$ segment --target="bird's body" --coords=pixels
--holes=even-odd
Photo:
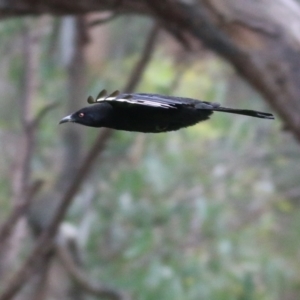
[[[60,123],[69,122],[73,122],[92,127],[106,127],[121,130],[141,132],[150,132],[155,133],[171,131],[190,126],[202,121],[207,120],[214,111],[219,111],[250,116],[259,118],[274,119],[273,115],[268,113],[259,112],[251,110],[244,110],[221,107],[220,104],[201,101],[189,98],[165,96],[156,94],[146,94],[142,93],[132,94],[121,94],[116,91],[107,97],[104,89],[98,96],[95,101],[92,97],[88,97],[88,101],[91,105],[82,109],[75,113],[62,119]]]
[[[166,131],[173,131],[178,129],[196,124],[200,121],[208,119],[212,112],[211,110],[196,110],[192,107],[189,107],[181,104],[180,107],[170,108],[165,108],[132,104],[125,102],[117,102],[115,103],[101,103],[92,105],[94,110],[102,110],[104,105],[111,105],[113,109],[110,110],[109,114],[109,118],[103,120],[99,123],[94,125],[97,127],[107,127],[119,130],[131,131],[148,132],[156,133]]]

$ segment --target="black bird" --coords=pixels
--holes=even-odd
[[[106,127],[120,130],[142,132],[149,133],[147,132],[157,133],[177,130],[181,128],[190,126],[202,121],[209,119],[210,115],[215,111],[237,114],[266,119],[274,119],[273,114],[256,111],[240,109],[233,109],[220,106],[220,104],[201,101],[189,98],[166,96],[155,94],[138,93],[132,94],[120,93],[116,91],[109,95],[103,89],[95,99],[89,95],[87,102],[91,105],[63,118],[59,123],[73,122],[87,126],[94,127]]]

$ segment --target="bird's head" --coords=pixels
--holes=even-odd
[[[72,122],[92,127],[105,127],[106,124],[112,112],[112,108],[110,104],[105,102],[103,102],[103,103],[91,105],[92,106],[85,107],[81,109],[76,112],[69,115],[63,118],[59,123],[60,124],[68,122]]]

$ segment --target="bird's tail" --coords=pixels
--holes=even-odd
[[[273,114],[269,113],[262,112],[251,110],[238,109],[234,109],[218,106],[220,107],[215,107],[214,106],[213,111],[219,111],[223,112],[236,114],[243,115],[260,118],[267,119],[274,119],[274,118]]]

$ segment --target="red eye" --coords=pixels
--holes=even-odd
[[[79,117],[84,117],[84,113],[79,113]]]

